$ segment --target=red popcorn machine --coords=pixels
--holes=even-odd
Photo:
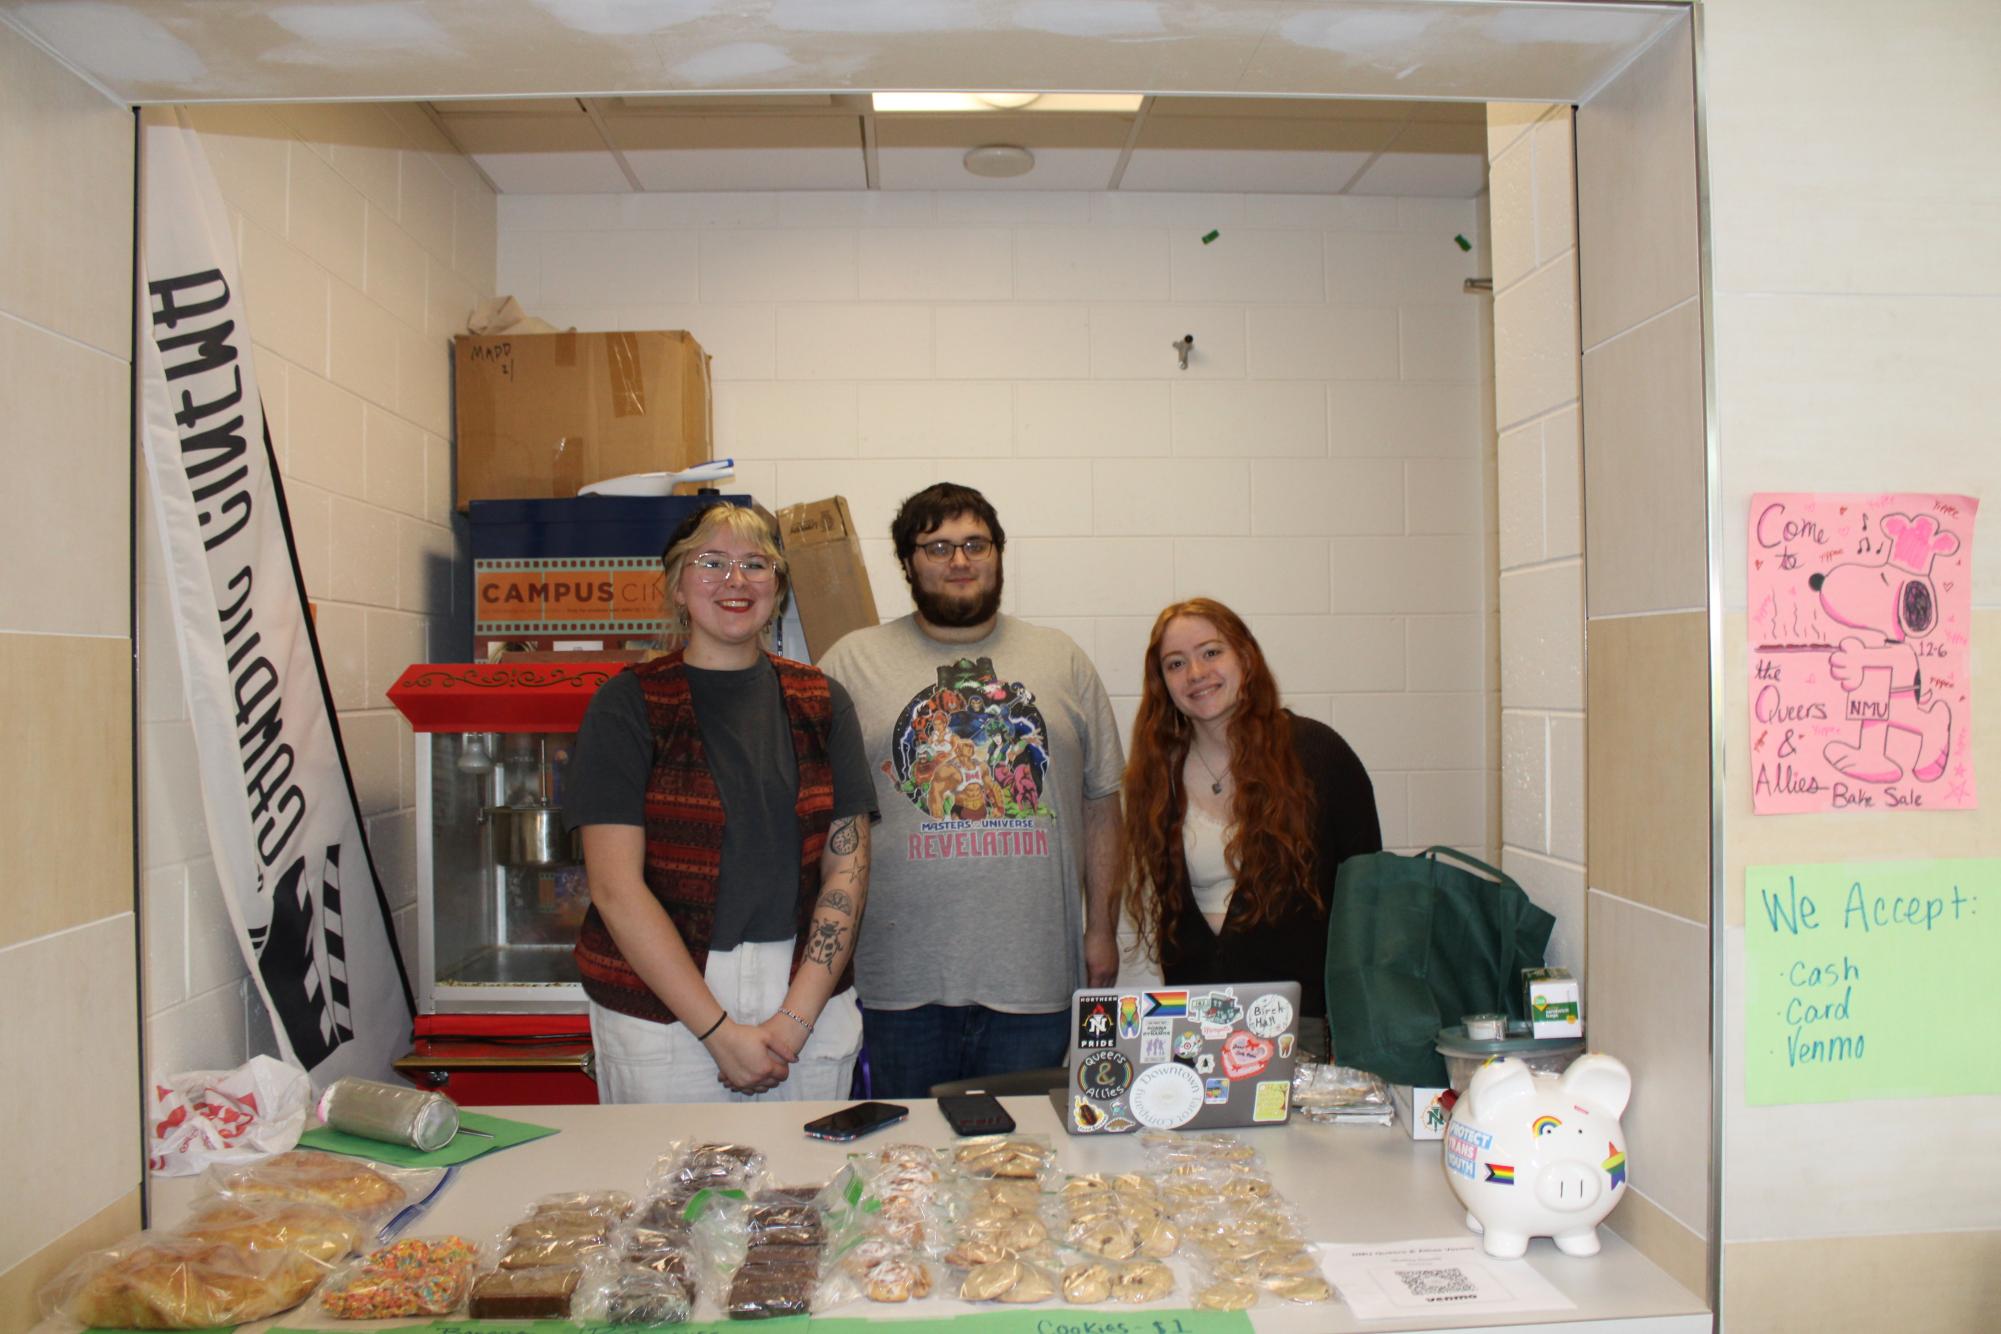
[[[590,899],[580,849],[562,824],[565,775],[582,717],[597,689],[625,666],[622,661],[585,660],[412,665],[387,693],[414,729],[417,866],[417,949],[413,973],[418,1003],[414,1048],[394,1065],[410,1081],[466,1105],[596,1103],[586,1003],[571,950]]]

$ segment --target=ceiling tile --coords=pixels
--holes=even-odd
[[[631,186],[609,152],[600,147],[596,152],[475,153],[472,158],[500,193],[508,194],[628,193]]]
[[[849,149],[859,155],[863,142],[861,117],[849,114],[814,117],[757,115],[731,116],[688,116],[606,115],[604,125],[613,142],[620,150],[762,150]]]
[[[1296,193],[1339,194],[1372,154],[1360,151],[1338,152],[1208,149],[1135,149],[1120,182],[1121,191],[1184,191],[1277,194]]]
[[[466,99],[431,103],[433,109],[445,116],[464,114],[520,114],[546,116],[584,115],[584,108],[575,97],[544,97],[540,98]]]
[[[1108,188],[1120,151],[1108,148],[1034,148],[1035,166],[1027,175],[999,180],[975,176],[963,168],[964,147],[880,148],[878,152],[878,179],[883,190],[1101,191]]]
[[[900,114],[875,118],[878,148],[966,148],[989,144],[1016,144],[1040,152],[1044,149],[1108,149],[1115,154],[1123,149],[1134,117],[1125,115],[1082,116],[1066,115],[1029,116],[1014,114]]]
[[[1333,120],[1223,117],[1148,119],[1142,126],[1136,149],[1361,153],[1367,156],[1389,146],[1398,136],[1401,123],[1376,120]]]
[[[626,149],[624,155],[643,189],[650,191],[862,190],[867,188],[865,160],[859,143],[843,148]]]
[[[1401,122],[1410,119],[1413,107],[1426,104],[1395,100],[1310,97],[1273,98],[1164,96],[1155,98],[1148,112],[1149,119],[1164,117],[1318,120],[1363,120]]]
[[[607,151],[602,137],[587,117],[555,115],[445,115],[442,120],[461,148],[469,154]]]
[[[1384,195],[1457,198],[1470,198],[1478,194],[1485,184],[1486,161],[1484,153],[1461,155],[1419,154],[1390,151],[1378,158],[1346,192],[1351,195]]]

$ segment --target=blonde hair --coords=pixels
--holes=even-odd
[[[667,604],[663,641],[685,642],[689,629],[686,607],[673,600],[688,559],[709,548],[720,530],[753,545],[772,563],[776,581],[772,623],[782,616],[790,588],[789,569],[780,544],[777,523],[772,516],[751,508],[720,501],[697,512],[676,529],[661,557],[666,576]],[[768,642],[772,624],[767,623],[762,632]]]

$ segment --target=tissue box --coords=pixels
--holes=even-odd
[[[1522,973],[1533,1038],[1578,1037],[1583,1034],[1580,994],[1577,981],[1567,969],[1557,968],[1525,969]]]
[[[1398,1119],[1413,1140],[1442,1140],[1450,1114],[1451,1089],[1393,1084],[1389,1087]]]

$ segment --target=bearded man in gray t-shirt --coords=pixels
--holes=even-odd
[[[973,488],[940,482],[906,499],[890,529],[916,608],[913,615],[844,636],[816,664],[850,692],[883,812],[873,840],[869,906],[853,959],[875,1096],[922,1097],[938,1083],[1063,1064],[1068,1045],[1069,1002],[1075,988],[1112,986],[1118,973],[1116,847],[1123,755],[1116,722],[1097,670],[1069,636],[1000,614],[1005,533],[991,504]]]

